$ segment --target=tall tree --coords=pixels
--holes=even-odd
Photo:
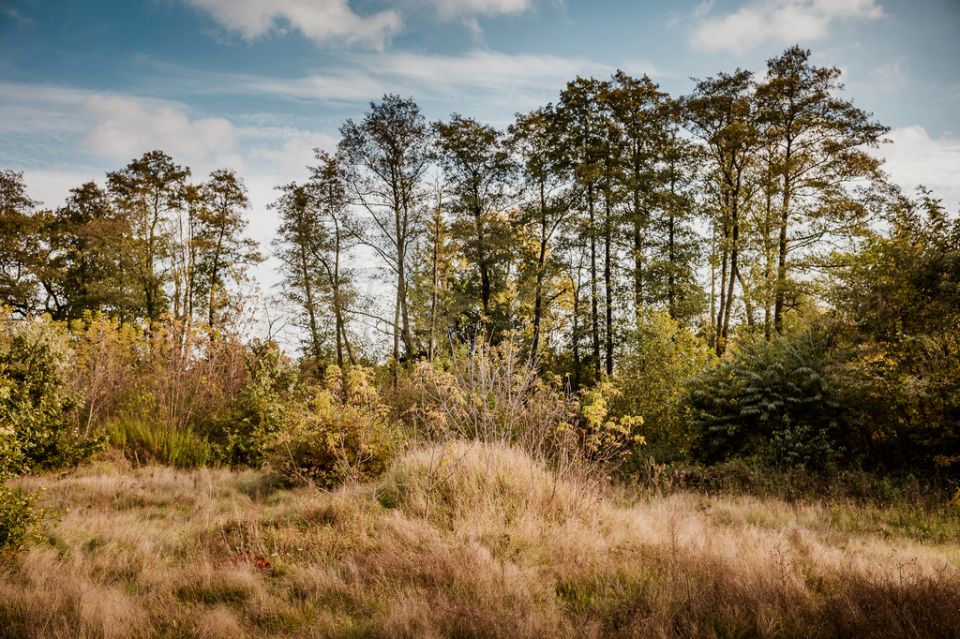
[[[687,127],[702,141],[712,166],[706,177],[713,183],[709,189],[716,199],[714,223],[717,229],[721,272],[719,301],[717,305],[715,331],[713,337],[716,353],[723,354],[727,344],[736,283],[738,278],[741,246],[742,214],[747,205],[749,192],[746,186],[746,179],[755,159],[755,151],[759,140],[752,72],[738,70],[732,74],[721,73],[714,77],[698,81],[694,93],[683,100],[683,107]]]
[[[40,237],[39,220],[33,215],[33,209],[38,204],[27,195],[22,173],[4,169],[0,174],[0,300],[18,314],[26,317],[37,309],[38,282],[36,277],[37,257],[40,252]]]
[[[158,320],[166,309],[167,297],[165,286],[170,279],[172,263],[173,237],[171,225],[180,220],[189,170],[174,163],[171,157],[159,150],[153,150],[130,162],[124,169],[109,173],[107,177],[108,187],[118,210],[125,218],[131,229],[136,277],[140,288],[144,316],[150,321]]]
[[[321,271],[316,261],[314,248],[321,240],[323,231],[311,191],[308,186],[293,182],[277,187],[282,195],[269,206],[278,213],[280,220],[277,237],[273,241],[276,257],[280,260],[285,283],[283,295],[301,311],[298,315],[302,319],[301,326],[307,330],[306,351],[317,363],[323,359],[324,337],[322,333],[320,300],[321,292]]]
[[[64,205],[56,210],[47,233],[50,252],[48,267],[41,276],[42,284],[51,300],[56,300],[55,308],[48,307],[48,312],[58,319],[77,319],[87,312],[103,311],[121,316],[130,314],[135,308],[136,302],[131,299],[130,277],[132,270],[129,260],[129,227],[113,206],[108,193],[94,182],[90,181],[72,189]]]
[[[574,178],[584,197],[584,218],[579,226],[581,232],[589,247],[590,305],[592,352],[595,374],[599,377],[602,365],[601,346],[601,323],[599,313],[598,239],[605,236],[602,224],[598,224],[597,209],[601,202],[601,188],[604,173],[607,138],[606,129],[609,123],[601,109],[601,95],[604,90],[603,83],[595,79],[579,77],[567,85],[561,93],[557,111],[563,122],[563,136],[560,147],[567,151]]]
[[[818,67],[811,64],[809,50],[795,46],[767,62],[767,77],[757,88],[760,120],[767,126],[767,133],[776,149],[773,172],[779,183],[779,218],[777,222],[777,263],[773,325],[781,332],[791,267],[790,254],[829,233],[842,231],[845,226],[857,223],[863,208],[852,200],[849,185],[856,180],[866,180],[879,178],[879,159],[866,150],[876,146],[887,128],[872,120],[871,115],[833,94],[843,86],[839,82],[841,71],[836,67]]]
[[[496,314],[492,304],[495,293],[506,285],[505,266],[511,258],[511,228],[504,209],[510,194],[509,187],[516,167],[500,132],[475,120],[455,114],[448,121],[433,124],[440,166],[443,170],[450,196],[447,206],[452,215],[451,236],[456,240],[467,263],[475,265],[479,281],[477,287],[468,280],[468,291],[479,289],[479,321],[486,338],[496,341],[506,326],[506,319],[502,312]]]
[[[337,364],[343,368],[345,359],[351,363],[356,361],[348,333],[348,319],[349,307],[355,296],[351,271],[344,262],[345,254],[351,247],[355,239],[348,214],[349,201],[347,197],[344,170],[339,157],[329,154],[317,148],[314,155],[320,163],[313,167],[309,187],[315,202],[319,232],[311,246],[311,251],[325,281],[325,288],[334,325],[334,338]]]
[[[211,328],[218,326],[224,321],[224,313],[231,307],[230,283],[238,284],[246,279],[248,268],[262,260],[256,241],[244,236],[247,223],[244,213],[250,207],[245,183],[232,170],[220,169],[213,172],[199,190],[203,205],[198,211],[195,222],[194,241],[197,255],[196,282],[197,293],[206,309],[206,321]]]
[[[562,264],[557,258],[555,243],[569,215],[576,196],[575,190],[567,188],[570,175],[562,153],[558,152],[559,125],[555,108],[546,107],[525,115],[519,115],[510,129],[511,145],[520,162],[524,200],[521,210],[521,224],[525,226],[534,242],[532,334],[529,359],[532,365],[537,365],[540,348],[543,319],[551,300],[545,287],[550,277],[560,271]]]
[[[648,240],[653,212],[658,205],[657,198],[659,191],[657,164],[663,148],[668,125],[665,116],[669,113],[664,107],[667,96],[645,75],[640,78],[634,78],[618,70],[604,95],[615,126],[619,128],[622,147],[620,155],[621,166],[617,175],[618,187],[627,208],[625,217],[632,230],[632,259],[633,293],[636,318],[640,321],[642,308],[649,298],[648,268]]]
[[[352,200],[367,212],[370,232],[362,240],[375,251],[395,278],[396,285],[394,310],[392,355],[395,363],[400,361],[402,342],[405,355],[416,352],[408,304],[408,278],[415,239],[422,230],[423,209],[421,203],[423,192],[421,183],[432,158],[431,133],[420,108],[413,100],[386,94],[380,102],[371,102],[369,111],[359,123],[351,119],[341,127],[340,153],[347,171],[348,191]]]

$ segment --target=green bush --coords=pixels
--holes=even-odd
[[[269,466],[288,482],[313,484],[326,488],[332,488],[351,479],[361,480],[377,476],[385,470],[400,448],[400,434],[398,428],[389,420],[387,407],[380,403],[372,381],[372,371],[362,368],[349,369],[344,380],[338,367],[330,367],[322,388],[303,392],[311,396],[309,400],[292,403],[289,408],[289,423],[278,431],[263,435],[263,449]]]
[[[644,419],[644,434],[649,448],[641,449],[643,455],[653,455],[662,461],[670,461],[681,457],[689,451],[695,434],[691,426],[690,408],[686,401],[688,382],[715,363],[716,357],[706,343],[663,311],[647,308],[640,317],[637,327],[627,336],[618,374],[613,380],[619,392],[610,409],[616,415],[642,415]]]
[[[38,469],[63,467],[78,463],[104,445],[104,437],[89,437],[80,433],[70,422],[69,413],[76,403],[68,388],[63,372],[68,363],[70,353],[65,338],[50,324],[5,320],[0,336],[0,422],[5,430],[0,435],[0,470],[17,473]]]
[[[732,357],[692,381],[689,400],[698,434],[694,449],[695,455],[706,462],[722,461],[731,457],[755,455],[776,465],[822,468],[839,457],[841,450],[838,442],[839,426],[843,411],[824,375],[827,365],[825,344],[810,332],[790,337],[777,337],[770,341],[757,338],[744,342]]]
[[[36,518],[35,512],[32,507],[32,502],[29,496],[21,490],[13,489],[0,484],[0,551],[15,550],[22,546],[31,527],[34,523]]]
[[[213,425],[210,435],[222,460],[230,465],[259,466],[263,461],[263,444],[266,439],[288,426],[291,420],[291,405],[295,402],[294,393],[297,388],[297,371],[290,361],[273,341],[253,346],[249,365],[249,380],[234,400],[226,418]]]

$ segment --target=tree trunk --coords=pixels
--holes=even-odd
[[[612,242],[612,228],[610,194],[608,185],[605,201],[604,246],[604,276],[605,298],[605,324],[606,372],[608,376],[613,374],[614,335],[613,335],[612,264],[611,248]]]
[[[597,253],[595,223],[595,210],[593,190],[592,184],[588,189],[588,207],[590,227],[589,229],[590,253],[591,305],[592,355],[593,353],[595,375],[599,380],[601,368],[598,295]]]

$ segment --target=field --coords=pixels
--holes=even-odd
[[[905,508],[880,508],[845,502],[788,502],[744,496],[720,497],[681,491],[657,495],[556,478],[517,449],[481,443],[456,443],[406,453],[376,482],[346,486],[335,491],[280,488],[264,473],[205,468],[188,472],[157,466],[134,468],[119,461],[99,461],[62,476],[26,476],[15,482],[35,493],[47,513],[38,537],[24,552],[0,558],[0,627],[3,638],[254,637],[577,637],[608,636],[675,637],[957,636],[960,631],[960,517],[948,510],[919,517]]]

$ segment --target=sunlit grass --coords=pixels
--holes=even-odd
[[[379,481],[330,491],[277,489],[264,474],[205,468],[179,471],[167,467],[121,468],[105,463],[62,477],[25,477],[17,483],[33,491],[49,514],[40,538],[19,555],[3,557],[0,575],[0,626],[8,637],[384,637],[701,636],[951,636],[960,625],[960,546],[956,522],[931,512],[926,524],[918,512],[840,503],[795,503],[751,497],[713,497],[687,492],[639,497],[559,479],[518,450],[490,445],[456,444],[416,450],[401,458]]]

